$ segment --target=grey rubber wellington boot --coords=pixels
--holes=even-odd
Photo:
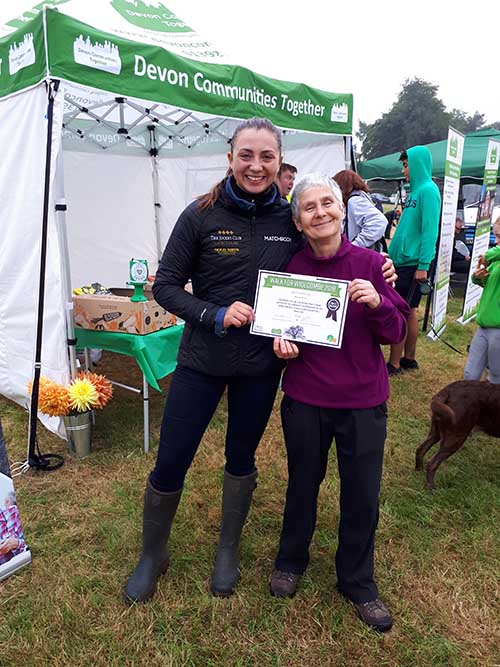
[[[167,571],[169,564],[169,557],[167,547],[167,542],[183,489],[175,492],[167,493],[160,492],[153,488],[148,478],[144,499],[142,543],[142,550],[140,559],[134,571],[127,581],[124,592],[125,603],[130,604],[137,602],[145,602],[155,594],[158,578]]]
[[[254,489],[256,485],[257,471],[248,476],[238,477],[232,475],[225,471],[224,476],[222,504],[222,512],[220,536],[216,554],[215,564],[211,580],[211,591],[214,595],[222,597],[230,597],[240,577],[239,562],[239,546],[242,529],[250,507]]]

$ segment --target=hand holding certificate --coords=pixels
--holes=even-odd
[[[287,360],[295,358],[299,355],[299,350],[296,344],[286,339],[279,337],[275,337],[273,343],[273,350],[276,356],[281,359]]]
[[[254,308],[254,320],[251,325],[251,333],[337,348],[341,348],[343,331],[348,304],[348,295],[349,281],[328,279],[303,275],[264,271],[260,270]]]

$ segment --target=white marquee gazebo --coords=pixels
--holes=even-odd
[[[74,357],[73,333],[71,288],[97,281],[111,287],[125,285],[130,257],[146,257],[153,274],[176,218],[189,201],[210,187],[226,173],[228,140],[240,119],[263,115],[283,129],[285,160],[298,166],[300,172],[322,170],[332,174],[350,164],[353,95],[325,92],[304,85],[270,79],[232,64],[221,52],[170,12],[162,3],[137,0],[101,0],[98,8],[84,0],[53,0],[0,28],[0,290],[0,393],[36,413],[40,373],[60,382],[68,382]],[[59,419],[39,415],[50,430],[65,435]],[[30,452],[36,432],[36,419],[30,419]],[[26,386],[33,378],[35,389],[30,399]]]

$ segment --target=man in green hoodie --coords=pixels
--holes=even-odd
[[[432,180],[432,155],[426,146],[415,146],[401,153],[400,158],[403,174],[410,185],[410,192],[406,200],[403,213],[389,247],[389,256],[393,260],[398,276],[395,289],[409,303],[411,310],[408,322],[408,334],[404,343],[392,345],[389,361],[387,365],[389,374],[396,375],[405,370],[418,369],[418,364],[415,358],[418,333],[418,323],[417,310],[421,295],[421,286],[427,282],[430,265],[435,255],[439,224],[441,199],[438,187]]]

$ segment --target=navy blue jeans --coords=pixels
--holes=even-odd
[[[162,492],[178,491],[183,485],[185,476],[192,462],[204,433],[226,388],[228,404],[228,419],[225,444],[226,471],[235,476],[247,476],[255,471],[255,452],[266,427],[273,405],[281,374],[252,377],[247,376],[223,377],[207,375],[179,365],[174,372],[164,411],[160,435],[160,441],[156,464],[150,478],[153,487]]]

